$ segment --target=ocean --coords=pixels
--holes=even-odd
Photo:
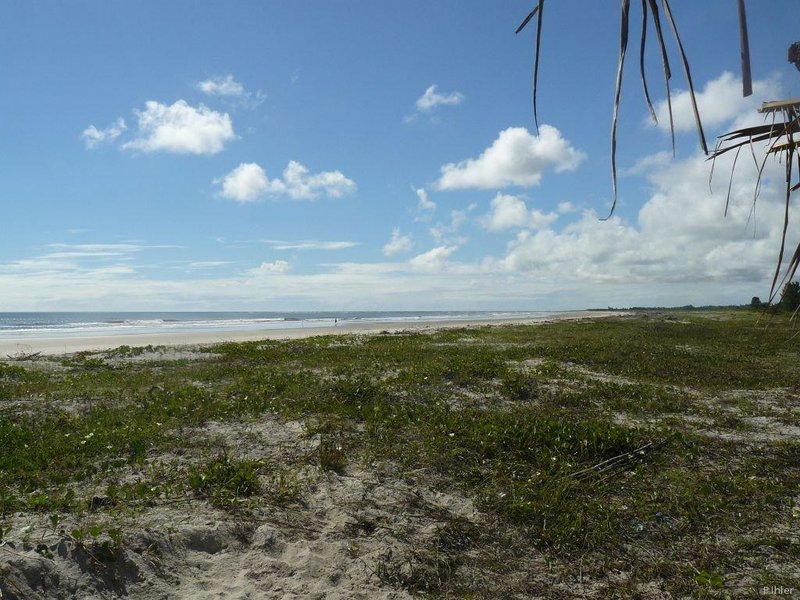
[[[289,329],[309,327],[320,328],[368,322],[391,323],[430,321],[487,320],[515,318],[542,318],[555,313],[548,311],[513,312],[487,311],[375,311],[331,312],[27,312],[0,313],[0,340],[16,340],[70,337],[114,336],[130,334],[145,334],[179,332],[202,332]]]

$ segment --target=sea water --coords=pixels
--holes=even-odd
[[[325,311],[321,312],[28,312],[0,313],[0,339],[8,340],[46,338],[108,336],[181,332],[247,331],[345,326],[360,323],[385,323],[400,325],[405,322],[491,320],[534,318],[544,318],[555,313],[548,311],[514,312],[469,311]]]

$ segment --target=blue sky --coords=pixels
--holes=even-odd
[[[779,244],[781,166],[770,167],[754,217],[751,213],[754,173],[746,164],[736,172],[729,216],[722,218],[729,163],[721,162],[712,192],[707,185],[709,165],[699,153],[677,55],[672,55],[678,154],[672,159],[668,132],[649,123],[638,76],[639,5],[632,3],[632,38],[620,117],[618,211],[605,222],[611,196],[609,138],[619,25],[619,3],[573,0],[547,3],[542,44],[538,135],[533,123],[530,88],[534,29],[512,33],[532,3],[465,0],[385,2],[173,1],[7,1],[0,5],[0,76],[7,82],[0,100],[0,201],[4,217],[0,239],[0,310],[562,309],[614,305],[748,302],[751,295],[766,296]],[[735,126],[759,121],[754,109],[763,101],[799,95],[800,74],[786,62],[786,47],[797,38],[798,3],[784,0],[748,4],[756,94],[746,101],[740,98],[738,33],[734,3],[673,1],[673,7],[691,64],[709,140]],[[665,118],[659,56],[651,35],[647,62],[651,95]]]

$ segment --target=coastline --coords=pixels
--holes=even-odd
[[[619,311],[570,311],[537,317],[490,319],[438,320],[400,322],[396,321],[373,321],[361,323],[349,323],[335,327],[328,327],[249,329],[230,329],[215,331],[176,331],[160,333],[141,333],[89,336],[32,337],[0,339],[0,358],[11,357],[22,354],[58,355],[86,351],[105,351],[124,345],[133,346],[186,346],[211,345],[228,342],[301,339],[325,335],[370,334],[383,332],[396,333],[405,331],[416,332],[454,328],[534,324],[590,318],[598,318],[621,315]]]

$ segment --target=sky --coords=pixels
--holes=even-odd
[[[650,120],[638,72],[640,6],[632,2],[631,33],[619,118],[618,205],[611,219],[610,132],[619,39],[619,2],[564,0],[547,3],[541,45],[537,131],[530,101],[535,26],[513,34],[533,1],[446,0],[428,1],[131,0],[3,0],[0,6],[0,76],[6,83],[0,102],[0,311],[81,310],[561,310],[594,307],[748,303],[753,295],[766,299],[778,254],[783,216],[783,165],[769,162],[754,206],[756,174],[752,157],[740,158],[731,183],[730,208],[724,215],[732,162],[727,156],[712,166],[700,149],[674,39],[669,37],[677,147],[672,156],[659,51],[650,27],[645,69],[659,124]],[[747,2],[755,93],[741,98],[737,20],[734,2],[671,0],[692,73],[708,142],[736,127],[764,122],[755,110],[764,101],[800,96],[800,74],[786,59],[788,45],[797,40],[800,5],[790,0]],[[800,223],[792,213],[789,243],[797,241]]]

